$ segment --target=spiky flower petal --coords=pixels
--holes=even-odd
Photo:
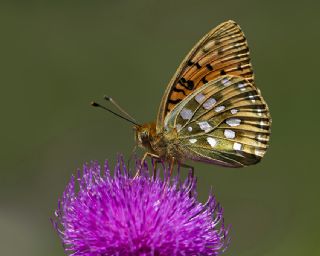
[[[220,255],[226,247],[228,230],[224,228],[222,208],[218,205],[213,195],[209,195],[208,200],[204,205],[196,200],[196,179],[190,176],[182,183],[179,176],[172,178],[170,183],[162,180],[159,176],[153,177],[146,166],[141,171],[141,175],[137,178],[133,179],[127,171],[123,161],[119,160],[115,168],[115,175],[111,175],[107,162],[106,162],[102,171],[98,162],[93,162],[89,165],[84,165],[82,174],[79,170],[77,177],[73,177],[67,186],[59,203],[53,221],[55,227],[64,245],[67,254],[76,256],[139,255]],[[167,174],[167,168],[162,171]]]

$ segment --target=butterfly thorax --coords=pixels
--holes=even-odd
[[[156,155],[160,158],[164,160],[168,160],[174,157],[177,161],[182,162],[184,153],[182,147],[181,147],[177,138],[178,134],[176,129],[171,129],[167,131],[163,131],[158,133],[156,131],[156,125],[153,121],[152,123],[147,123],[141,126],[136,128],[136,140],[139,146],[147,150],[147,151]]]

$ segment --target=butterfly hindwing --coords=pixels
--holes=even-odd
[[[253,164],[259,161],[265,153],[268,145],[271,121],[268,108],[258,89],[250,83],[250,81],[242,77],[226,75],[218,78],[204,85],[180,102],[177,106],[165,119],[165,129],[177,129],[179,144],[184,145],[186,149],[187,158],[205,162],[212,162],[221,165],[233,167],[240,167]]]
[[[244,35],[239,26],[233,21],[228,21],[223,23],[219,26],[212,30],[199,41],[189,53],[180,65],[177,71],[167,87],[159,109],[157,121],[157,130],[162,131],[164,120],[167,114],[180,102],[186,97],[198,88],[222,75],[227,75],[227,74],[239,76],[246,78],[249,82],[253,84],[253,72],[250,62],[248,45]]]

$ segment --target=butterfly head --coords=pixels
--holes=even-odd
[[[135,132],[136,130],[136,135],[135,133],[136,140],[139,146],[147,148],[150,148],[151,146],[150,142],[152,141],[156,133],[156,128],[155,123],[147,123],[140,126],[134,126]]]

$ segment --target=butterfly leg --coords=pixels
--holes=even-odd
[[[194,178],[194,167],[192,166],[181,163],[180,162],[180,166],[185,168],[189,168],[191,171],[191,178]]]
[[[188,168],[192,171],[189,173],[190,185],[190,186],[192,186],[192,182],[194,178],[194,167],[192,166],[181,163],[180,162],[180,166],[186,168]],[[190,187],[189,197],[191,198],[193,196],[192,194],[191,187]]]
[[[167,189],[170,185],[170,180],[172,175],[175,162],[175,158],[173,156],[170,160],[169,165],[169,175],[166,179],[163,189],[163,191],[166,191]]]
[[[155,159],[153,166],[153,179],[156,180],[157,170],[157,165],[158,163],[162,163],[161,159],[159,158],[157,159]]]
[[[140,164],[141,168],[138,169],[134,177],[132,178],[134,179],[138,177],[140,175],[141,169],[145,161],[145,160],[148,156],[152,158],[159,159],[161,158],[157,155],[153,154],[149,152],[146,152],[141,160]]]
[[[170,161],[169,170],[170,170],[170,174],[169,179],[170,179],[172,175],[175,162],[175,158],[173,156]]]

